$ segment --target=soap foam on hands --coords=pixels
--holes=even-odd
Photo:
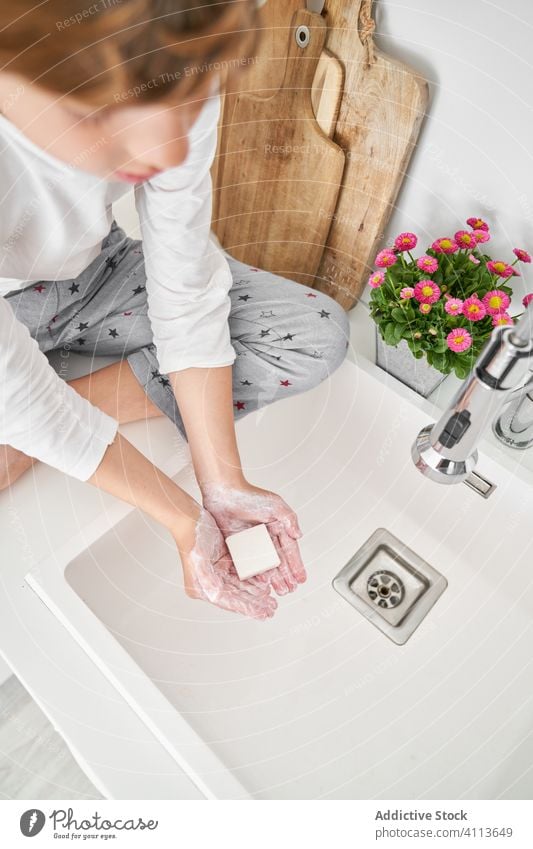
[[[263,573],[280,565],[279,556],[271,537],[265,524],[260,524],[230,535],[224,538],[239,577],[243,580]]]

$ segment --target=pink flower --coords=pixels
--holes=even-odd
[[[523,307],[527,307],[529,304],[533,299],[533,293],[527,293],[522,300]]]
[[[446,301],[444,307],[446,312],[451,315],[456,315],[462,313],[463,303],[462,299],[449,297]]]
[[[431,304],[427,302],[424,302],[419,304],[419,310],[421,313],[426,314],[430,313],[432,308]]]
[[[458,244],[460,248],[475,248],[477,244],[475,237],[473,232],[468,231],[464,230],[460,230],[455,233],[454,240]]]
[[[521,249],[516,248],[512,250],[514,254],[515,254],[519,261],[526,263],[531,263],[532,260],[530,255],[526,251]]]
[[[466,223],[474,230],[481,230],[487,232],[489,228],[488,224],[481,218],[472,217],[468,219],[467,218]]]
[[[387,248],[379,252],[376,257],[375,261],[375,265],[382,268],[387,268],[391,266],[397,262],[397,258],[395,253],[389,248]]]
[[[517,270],[516,268],[511,265],[509,265],[508,268],[508,272],[510,276],[520,276],[520,274]]]
[[[415,292],[414,288],[410,287],[404,287],[400,292],[400,297],[405,300],[410,299],[414,297]]]
[[[476,243],[487,243],[490,239],[490,235],[487,231],[481,230],[474,230],[473,233]]]
[[[453,239],[446,237],[435,240],[431,246],[434,251],[438,253],[451,254],[456,252],[459,248],[457,244]]]
[[[503,261],[491,261],[493,260],[487,262],[487,268],[491,273],[503,278],[506,278],[513,275],[514,269],[509,265]]]
[[[482,300],[488,313],[493,316],[505,311],[510,303],[510,298],[504,291],[495,289],[490,291],[484,296]]]
[[[461,353],[471,347],[472,343],[472,338],[469,332],[463,328],[455,328],[446,337],[447,344],[449,349],[457,353]]]
[[[506,325],[513,325],[514,323],[513,319],[506,312],[502,312],[493,316],[492,321],[492,326],[494,327]]]
[[[432,304],[439,300],[441,292],[438,286],[430,279],[423,279],[417,283],[414,289],[414,296],[420,303]]]
[[[478,321],[483,319],[487,314],[486,308],[482,301],[475,294],[465,300],[463,304],[462,313],[472,321]]]
[[[416,264],[421,270],[431,274],[438,270],[438,262],[435,258],[428,255],[422,255],[416,262]]]
[[[480,264],[480,260],[478,259],[472,254],[472,253],[468,255],[468,259],[474,264],[476,265]],[[482,231],[477,231],[480,232],[484,232]]]
[[[405,232],[398,235],[394,242],[395,248],[399,251],[406,251],[411,250],[415,248],[418,240],[416,234],[409,232]]]
[[[373,288],[377,288],[383,284],[385,277],[384,272],[380,271],[374,273],[370,276],[368,280],[368,284]]]

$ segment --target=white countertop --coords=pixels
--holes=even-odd
[[[0,493],[0,531],[2,538],[2,581],[0,593],[0,653],[66,741],[78,761],[98,789],[107,797],[146,798],[148,783],[152,798],[164,798],[158,785],[158,775],[174,776],[173,798],[202,798],[198,792],[131,708],[127,706],[96,666],[24,581],[24,575],[98,516],[106,511],[115,499],[86,484],[73,480],[48,467],[38,464],[9,491]],[[166,418],[144,423],[134,423],[121,429],[130,440],[164,470],[168,467],[169,453],[179,449],[174,428]],[[374,361],[375,329],[364,303],[360,303],[350,312],[352,345],[346,357],[356,363],[361,358]],[[528,483],[533,483],[533,452],[518,452],[504,448],[489,434],[481,449]],[[451,376],[439,388],[434,399],[424,400],[399,383],[400,390],[426,412],[430,421],[454,391],[459,382]],[[70,367],[78,371],[90,361],[72,355]],[[184,466],[188,459],[188,449],[181,440]],[[105,722],[99,720],[98,713],[105,711]],[[147,783],[146,763],[151,765]]]

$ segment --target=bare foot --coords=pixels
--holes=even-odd
[[[26,471],[36,462],[36,460],[13,448],[7,445],[0,445],[0,490],[6,489],[10,486]]]

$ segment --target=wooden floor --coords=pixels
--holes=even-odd
[[[59,799],[70,800],[103,798],[76,763],[62,737],[57,733],[41,710],[13,674],[0,688],[0,799]]]

